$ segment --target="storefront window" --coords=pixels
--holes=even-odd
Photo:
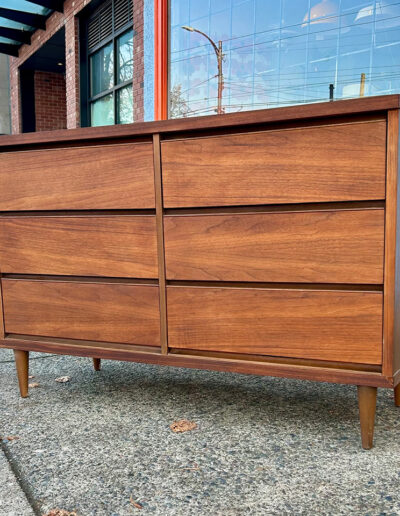
[[[394,0],[170,0],[169,9],[170,46],[169,51],[169,118],[214,114],[217,112],[219,79],[216,53],[212,45],[200,31],[213,40],[217,46],[221,40],[224,57],[222,65],[223,77],[222,103],[223,113],[329,100],[330,84],[334,86],[334,99],[354,98],[363,95],[380,95],[400,92],[400,2]]]

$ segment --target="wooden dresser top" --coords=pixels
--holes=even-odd
[[[149,137],[153,134],[159,133],[168,134],[233,127],[282,122],[294,122],[303,120],[352,115],[362,115],[363,113],[382,112],[400,107],[400,95],[370,97],[276,108],[201,117],[196,117],[150,122],[137,122],[132,124],[50,131],[0,136],[0,152],[2,147],[8,150],[12,147],[40,144],[92,141],[110,138],[122,139],[132,137]]]

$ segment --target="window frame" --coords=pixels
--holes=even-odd
[[[154,0],[154,34],[155,38],[154,47],[154,120],[168,120],[168,89],[169,79],[168,75],[169,59],[169,0]]]
[[[92,122],[91,109],[92,104],[96,101],[111,94],[113,95],[114,117],[114,125],[119,125],[118,98],[118,91],[129,85],[133,86],[133,77],[130,79],[117,84],[118,68],[117,62],[118,56],[118,39],[128,32],[132,32],[133,41],[136,34],[133,25],[133,19],[115,31],[113,25],[111,34],[89,50],[88,31],[89,20],[105,2],[101,2],[95,11],[81,19],[80,28],[80,32],[82,36],[80,48],[81,53],[84,57],[81,61],[80,65],[81,73],[81,83],[80,87],[81,95],[81,125],[84,127],[90,127]],[[91,56],[104,47],[110,44],[111,42],[114,54],[113,77],[113,86],[95,95],[91,95],[90,61]],[[114,1],[112,1],[112,17],[114,21],[114,12],[115,6]]]

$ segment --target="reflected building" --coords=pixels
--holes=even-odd
[[[215,41],[222,40],[224,55],[224,105],[227,112],[325,101],[329,99],[329,86],[333,83],[335,99],[351,98],[366,95],[380,95],[400,92],[400,3],[393,0],[362,1],[356,0],[225,0],[197,1],[171,0],[170,34],[171,38],[170,61],[170,115],[175,116],[191,116],[215,113],[217,86],[215,54],[201,35],[181,30],[182,25],[188,25],[205,32]]]

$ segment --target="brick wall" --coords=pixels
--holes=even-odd
[[[79,20],[74,16],[79,10],[75,10],[67,19],[65,26],[66,46],[66,90],[67,112],[67,128],[75,128],[80,126],[80,67],[79,44]],[[64,11],[67,12],[66,8],[66,4],[71,2],[67,0],[64,5]],[[83,2],[72,2],[78,4],[87,4],[87,1]],[[84,7],[81,5],[79,9],[80,10]]]
[[[10,85],[12,130],[13,134],[21,132],[21,109],[19,67],[31,56],[61,28],[65,26],[66,54],[66,117],[68,129],[80,126],[80,113],[79,50],[79,24],[77,16],[83,8],[89,4],[91,0],[65,0],[64,5],[64,13],[54,12],[48,19],[46,23],[46,30],[37,30],[32,36],[30,45],[23,45],[20,50],[18,58],[10,57]],[[133,89],[135,106],[134,107],[134,121],[142,121],[144,114],[143,101],[143,79],[144,75],[143,64],[143,0],[134,0],[133,24],[137,34],[134,39],[134,78]]]
[[[62,129],[67,129],[66,102],[66,83],[64,74],[36,71],[34,75],[35,103],[36,127],[36,131],[42,131]]]

